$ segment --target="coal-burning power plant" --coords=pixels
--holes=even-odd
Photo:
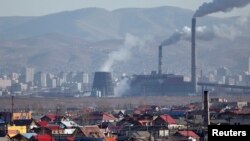
[[[92,96],[103,97],[115,96],[114,95],[114,86],[113,84],[111,72],[95,72],[93,83],[92,90]]]
[[[130,90],[127,91],[127,95],[134,96],[153,96],[176,95],[180,95],[191,94],[189,93],[195,94],[197,89],[196,70],[196,49],[195,45],[196,35],[196,19],[194,18],[192,19],[191,40],[191,81],[185,81],[184,77],[183,75],[167,74],[163,74],[162,69],[163,46],[171,44],[172,40],[167,41],[162,43],[158,48],[159,53],[158,56],[158,72],[154,71],[148,75],[134,75],[130,80]],[[95,72],[95,74],[92,89],[92,96],[103,97],[114,96],[114,86],[112,81],[112,77],[110,72]]]
[[[162,66],[163,48],[164,44],[161,44],[158,48],[158,73],[154,72],[153,72],[149,75],[134,75],[131,82],[131,89],[130,94],[135,95],[176,95],[181,94],[196,93],[197,86],[196,71],[196,48],[195,44],[196,36],[196,19],[194,18],[192,19],[191,40],[191,81],[186,81],[184,80],[184,76],[180,75],[170,74],[163,74],[162,71]]]
[[[149,75],[133,75],[130,82],[130,89],[128,95],[165,95],[174,94],[172,95],[181,94],[186,94],[191,93],[195,94],[197,90],[196,60],[196,17],[202,17],[209,14],[221,11],[222,12],[226,12],[230,11],[235,8],[243,7],[250,4],[250,0],[243,0],[239,1],[233,0],[214,0],[208,3],[206,2],[201,5],[194,14],[192,19],[191,26],[191,61],[190,59],[191,65],[191,81],[185,81],[184,76],[180,75],[170,74],[163,74],[162,68],[163,46],[167,46],[171,44],[176,43],[182,39],[189,40],[190,30],[188,27],[184,27],[181,31],[177,31],[171,35],[169,39],[163,41],[159,47],[158,62],[158,74],[155,70]],[[97,72],[94,79],[93,90],[101,91],[102,96],[114,95],[112,82],[110,73],[101,72]],[[205,40],[203,39],[201,34],[205,31],[197,30],[197,38]]]

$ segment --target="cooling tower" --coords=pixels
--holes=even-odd
[[[101,97],[114,96],[114,87],[112,81],[112,77],[110,72],[95,72],[93,83],[92,90],[92,95],[95,96]],[[95,94],[98,93],[98,95]]]

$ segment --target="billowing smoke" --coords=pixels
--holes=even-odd
[[[194,17],[201,17],[212,13],[219,12],[228,12],[232,10],[234,8],[238,8],[243,7],[250,3],[250,0],[214,0],[211,2],[206,3],[208,2],[206,2],[201,5],[196,12],[195,11]]]
[[[209,28],[206,26],[198,26],[196,29],[196,37],[198,40],[209,41],[215,38],[234,39],[234,38],[239,36],[242,35],[242,31],[233,26],[230,26],[223,24],[219,25],[215,25]],[[191,28],[186,26],[181,29],[182,30],[177,30],[167,39],[163,41],[161,45],[164,46],[168,46],[172,44],[178,43],[179,41],[184,40],[190,41],[191,39]]]
[[[126,93],[130,88],[129,79],[127,77],[123,77],[117,84],[115,88],[114,89],[115,97],[119,97],[125,94],[126,94]]]
[[[113,70],[113,66],[118,63],[124,62],[131,58],[132,56],[132,49],[136,47],[141,46],[143,44],[141,40],[138,38],[130,34],[126,34],[124,42],[124,45],[120,47],[120,49],[109,54],[108,58],[101,68],[100,70],[103,71],[111,71]]]
[[[169,38],[163,41],[161,45],[164,46],[166,46],[177,43],[178,42],[181,40],[190,40],[191,38],[191,28],[186,26],[184,27],[180,30],[176,30]],[[215,32],[213,30],[209,29],[205,26],[200,26],[196,28],[197,35],[197,39],[204,40],[210,40],[214,38],[215,36]]]
[[[185,31],[185,26],[181,31],[177,30],[167,39],[162,42],[161,44],[162,46],[166,46],[177,43],[178,42],[185,36],[187,36],[187,33]]]

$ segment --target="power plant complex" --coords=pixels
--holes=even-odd
[[[160,45],[158,49],[159,56],[158,57],[158,73],[155,71],[148,75],[133,75],[129,82],[130,86],[130,88],[126,93],[125,95],[134,96],[154,96],[175,95],[194,94],[196,93],[197,86],[196,73],[196,49],[195,45],[196,31],[196,20],[194,17],[192,20],[191,53],[191,81],[185,81],[183,75],[167,74],[163,74],[162,71],[162,56],[163,58],[162,51],[163,45]],[[95,96],[113,96],[114,94],[114,85],[112,82],[112,77],[110,72],[96,72],[94,78],[92,90],[92,95]]]
[[[196,93],[197,86],[196,73],[196,49],[195,45],[196,31],[196,20],[194,17],[192,20],[192,26],[191,47],[191,81],[186,81],[184,80],[184,76],[180,75],[170,74],[163,74],[162,71],[162,51],[163,45],[160,45],[158,49],[159,54],[158,59],[158,73],[154,73],[154,72],[149,75],[134,75],[134,76],[131,83],[131,91],[130,91],[132,95],[155,95],[159,96],[168,95],[179,95],[191,93]]]

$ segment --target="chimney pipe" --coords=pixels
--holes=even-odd
[[[196,38],[196,19],[194,18],[192,18],[192,29],[191,44],[191,81],[193,89],[193,92],[196,93],[197,87],[196,71],[196,49],[195,44],[196,40],[195,42]]]
[[[159,60],[158,65],[158,74],[161,75],[162,73],[162,45],[160,45],[159,48],[159,58],[158,62]]]
[[[210,108],[209,103],[209,96],[208,91],[204,91],[204,125],[206,126],[210,125],[210,117],[209,106]]]

